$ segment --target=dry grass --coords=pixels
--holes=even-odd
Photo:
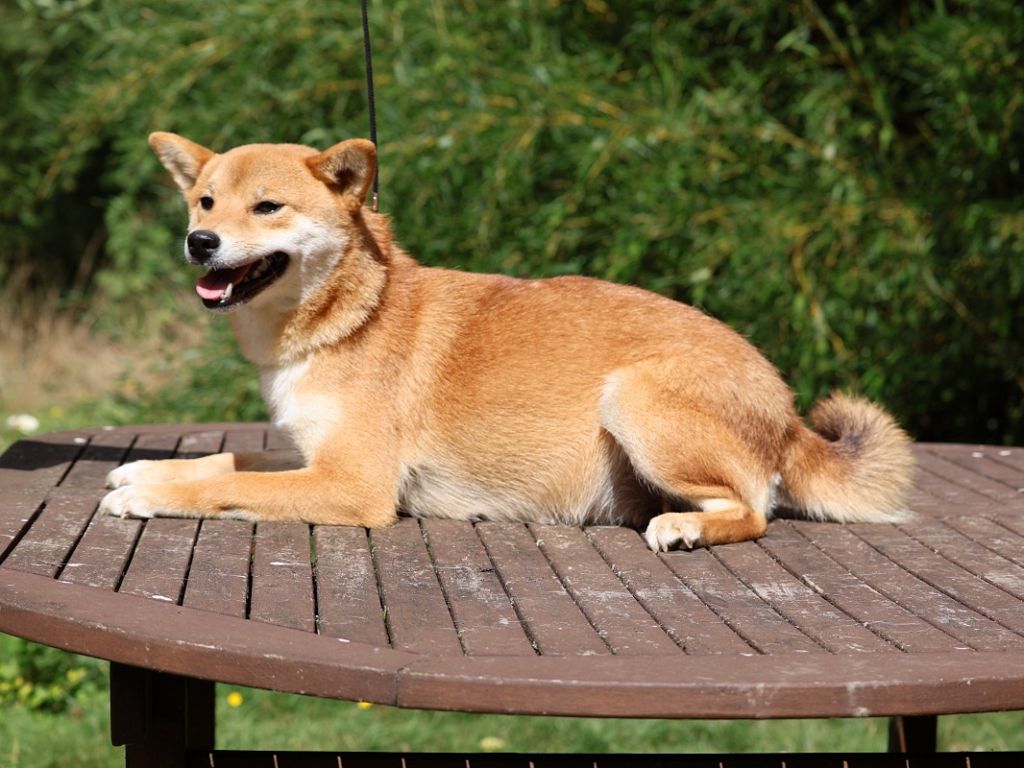
[[[131,398],[134,394],[158,383],[161,377],[158,368],[161,362],[192,342],[203,329],[191,324],[182,324],[185,330],[146,326],[119,337],[98,330],[103,309],[92,309],[83,314],[59,310],[56,301],[38,298],[25,302],[9,301],[0,290],[0,447],[19,436],[19,430],[7,424],[10,416],[25,414],[39,421],[41,430],[73,427],[83,416],[80,406],[116,393]]]

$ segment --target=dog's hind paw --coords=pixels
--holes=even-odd
[[[702,527],[700,521],[696,519],[693,513],[666,513],[654,517],[649,523],[644,535],[646,541],[651,550],[656,552],[665,551],[680,546],[686,549],[691,549],[699,545],[701,541]]]

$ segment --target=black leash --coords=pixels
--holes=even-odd
[[[370,35],[368,19],[367,0],[361,1],[365,67],[367,87],[367,99],[369,119],[370,141],[377,147],[377,135],[375,101]],[[371,207],[372,211],[377,212],[379,207],[379,173],[375,168],[375,173],[372,188]],[[379,166],[379,154],[378,156],[378,168]]]

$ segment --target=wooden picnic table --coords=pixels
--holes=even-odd
[[[933,752],[937,714],[1024,710],[1024,449],[928,444],[915,446],[919,467],[912,504],[918,519],[903,525],[838,525],[776,519],[760,541],[658,555],[649,551],[636,531],[611,527],[582,528],[406,519],[386,530],[227,520],[121,519],[95,516],[106,473],[123,461],[280,447],[283,440],[263,423],[101,428],[32,437],[15,444],[0,459],[0,631],[111,661],[112,739],[127,746],[128,765],[267,766],[486,766],[767,765],[750,756],[669,762],[634,757],[438,756],[226,752],[214,750],[213,681],[404,707],[519,714],[691,718],[891,717],[890,748],[899,751]],[[964,765],[963,758],[939,755],[893,765]],[[829,764],[789,756],[783,765],[861,765],[853,755]],[[979,753],[966,757],[968,767],[986,765]]]

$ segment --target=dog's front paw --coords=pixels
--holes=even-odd
[[[700,522],[693,513],[666,513],[657,516],[650,521],[645,532],[645,539],[650,549],[656,552],[668,550],[678,546],[688,549],[692,549],[701,543],[702,527]]]
[[[154,475],[161,474],[157,468],[159,462],[150,460],[139,460],[122,465],[109,472],[106,477],[106,488],[115,489],[130,485],[137,485],[158,480]]]
[[[98,509],[99,514],[123,518],[139,518],[146,519],[154,517],[158,511],[158,506],[153,501],[145,486],[135,485],[126,485],[106,494],[101,501]]]

